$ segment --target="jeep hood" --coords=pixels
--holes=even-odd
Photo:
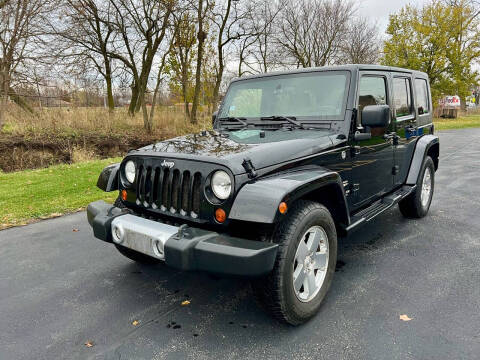
[[[185,159],[220,164],[226,166],[236,175],[246,173],[242,165],[244,159],[249,158],[256,170],[269,166],[287,162],[317,153],[333,146],[336,134],[329,130],[303,130],[299,129],[286,131],[281,130],[271,131],[265,131],[265,137],[260,137],[260,130],[248,130],[225,134],[214,131],[204,131],[200,133],[183,136],[163,141],[139,149],[129,154],[137,156],[158,156],[162,160]]]

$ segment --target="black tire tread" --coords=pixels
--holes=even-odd
[[[297,318],[285,308],[285,301],[282,300],[282,273],[273,270],[270,274],[253,282],[254,293],[263,308],[275,318],[281,322],[295,325],[303,323],[304,319]],[[294,236],[293,232],[298,227],[301,220],[313,210],[322,209],[331,218],[330,213],[327,208],[320,204],[312,201],[304,200],[297,200],[289,210],[289,214],[288,218],[281,222],[275,232],[274,239],[279,239],[277,256],[275,262],[274,269],[278,268],[281,262],[285,261],[289,244],[287,240]],[[335,227],[332,219],[332,226]]]
[[[427,207],[427,211],[423,211],[420,200],[420,195],[422,182],[426,166],[431,167],[433,180],[434,182],[434,176],[435,172],[434,163],[430,156],[426,156],[422,165],[421,172],[417,180],[417,187],[415,191],[407,197],[399,202],[399,207],[400,211],[404,217],[409,218],[420,218],[424,217],[427,213],[430,205]],[[432,192],[434,191],[434,183],[433,181]]]

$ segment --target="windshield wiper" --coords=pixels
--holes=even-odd
[[[262,117],[259,119],[263,120],[282,121],[286,121],[295,126],[302,129],[306,129],[305,128],[301,122],[296,121],[296,117],[292,116],[277,116],[273,115],[273,116]]]
[[[247,122],[245,122],[246,118],[236,117],[222,117],[224,118],[219,118],[220,123],[221,122],[234,121],[241,123],[243,126],[244,127],[248,126]]]

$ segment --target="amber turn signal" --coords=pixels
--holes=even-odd
[[[287,211],[287,204],[285,202],[281,202],[278,207],[279,211],[281,214],[285,214]]]
[[[127,199],[127,192],[126,190],[122,190],[121,193],[121,197],[123,201],[126,201]]]
[[[226,219],[226,214],[224,210],[220,208],[217,208],[215,212],[215,216],[216,220],[220,223],[223,223]]]

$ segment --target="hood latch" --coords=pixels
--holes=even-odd
[[[257,175],[255,168],[252,163],[251,159],[247,158],[245,158],[242,164],[242,165],[247,173],[249,178],[255,178]]]

